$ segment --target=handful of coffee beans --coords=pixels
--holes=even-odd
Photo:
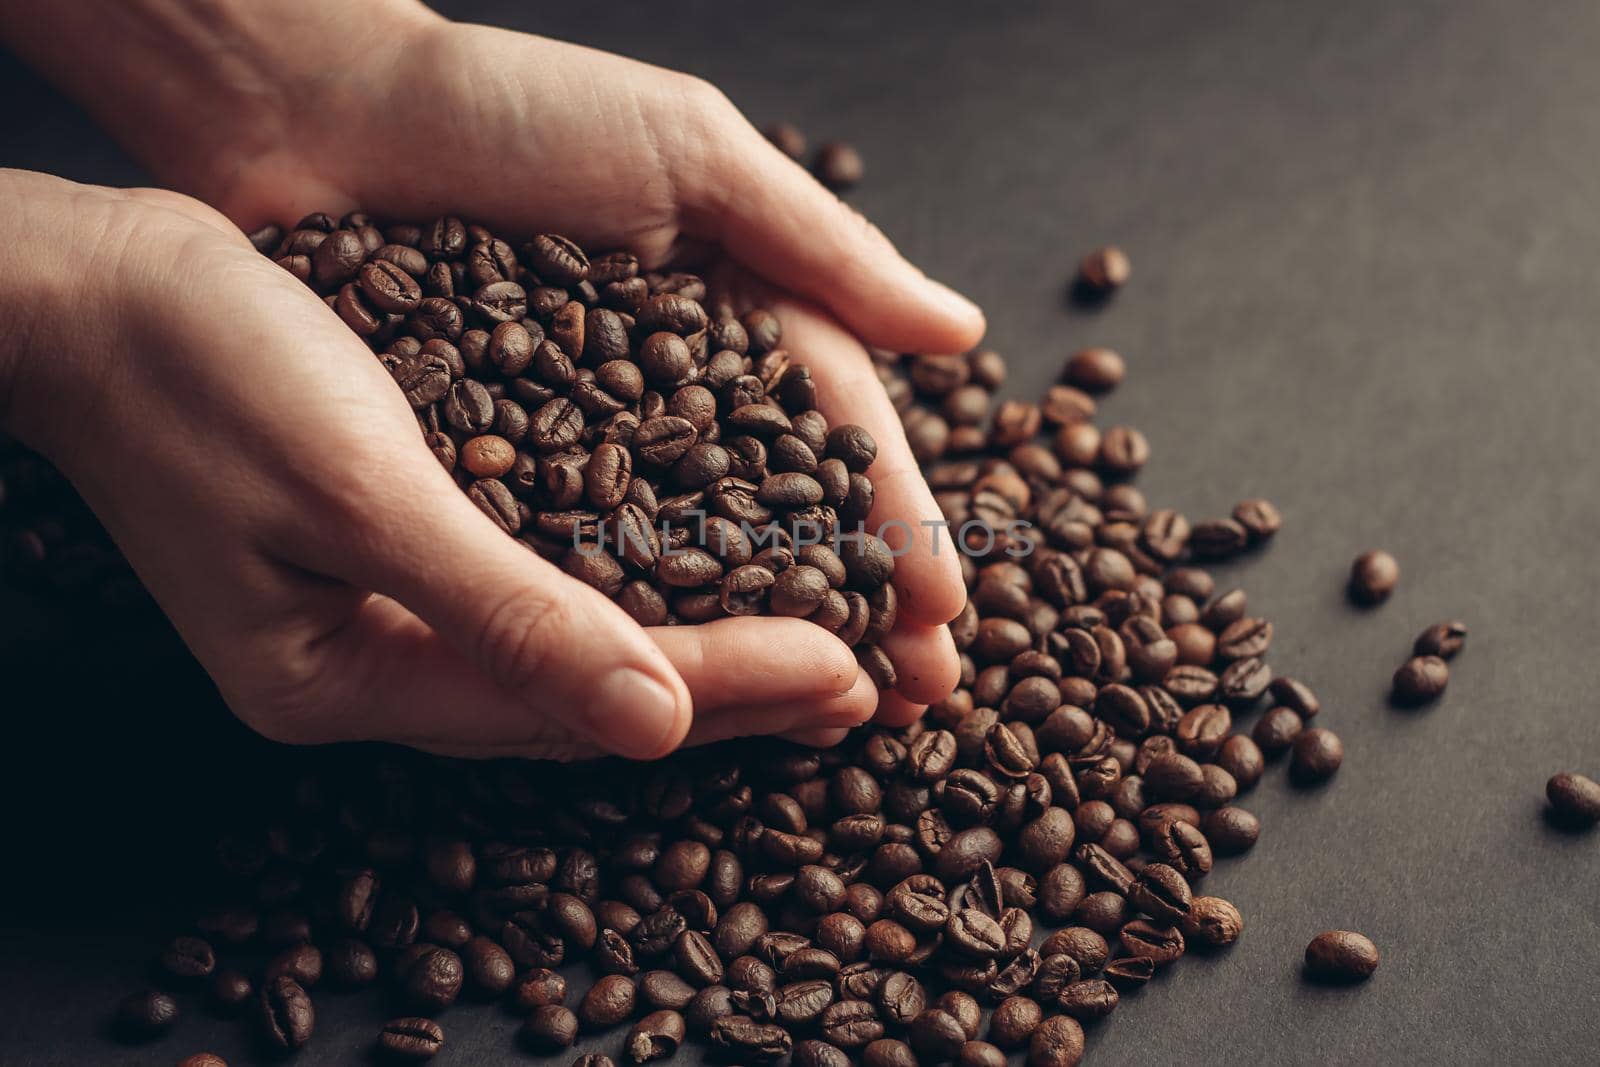
[[[696,275],[643,272],[635,256],[619,251],[592,258],[572,240],[545,233],[517,246],[456,218],[381,227],[358,214],[307,216],[286,234],[272,227],[251,236],[254,244],[323,296],[345,323],[371,347],[415,412],[423,439],[468,497],[507,534],[618,602],[641,626],[704,622],[721,617],[766,614],[809,618],[849,644],[880,688],[894,686],[894,667],[877,645],[897,618],[893,552],[866,523],[875,497],[867,471],[877,452],[870,433],[856,425],[831,426],[818,410],[811,372],[784,348],[778,317],[759,308],[737,317],[730,306],[707,303],[706,285]]]

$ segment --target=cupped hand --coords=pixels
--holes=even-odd
[[[356,207],[402,219],[454,212],[512,232],[562,232],[593,248],[629,248],[648,264],[733,262],[778,294],[788,347],[813,366],[829,421],[862,423],[878,438],[876,523],[898,519],[915,534],[896,566],[901,621],[883,645],[897,664],[897,692],[880,697],[842,644],[811,623],[765,617],[642,631],[614,605],[505,538],[459,492],[422,445],[413,418],[376,361],[326,307],[201,206],[169,196],[132,194],[101,209],[105,233],[135,228],[154,252],[118,266],[142,293],[122,306],[120,390],[97,401],[97,421],[120,443],[112,456],[63,441],[56,451],[239,714],[264,733],[296,742],[380,737],[450,754],[577,757],[603,750],[650,758],[683,743],[768,731],[825,742],[871,715],[902,723],[953,687],[958,663],[944,623],[960,609],[964,591],[950,538],[920,523],[940,517],[860,342],[905,350],[958,350],[975,342],[983,326],[978,311],[904,262],[883,236],[760,138],[725,99],[700,81],[585,49],[426,17],[407,21],[323,72],[313,91],[290,78],[258,115],[240,116],[238,141],[195,154],[175,150],[155,166],[168,179],[205,197],[241,227]]]

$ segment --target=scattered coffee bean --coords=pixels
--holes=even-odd
[[[1579,827],[1588,827],[1600,822],[1600,783],[1581,774],[1563,772],[1550,778],[1546,786],[1546,793],[1552,815],[1560,822]]]
[[[1333,776],[1342,763],[1344,752],[1342,741],[1331,731],[1320,727],[1301,732],[1293,742],[1290,770],[1296,781],[1307,784],[1321,782]]]
[[[1405,706],[1416,706],[1434,701],[1443,694],[1449,679],[1449,669],[1443,659],[1430,655],[1418,655],[1406,661],[1395,673],[1393,679],[1393,696],[1396,702]]]
[[[117,1005],[114,1023],[118,1035],[128,1040],[141,1041],[156,1038],[170,1030],[178,1020],[180,1012],[177,1002],[167,994],[155,991],[143,991],[128,995]]]
[[[792,159],[799,160],[804,156],[807,145],[804,134],[793,124],[785,121],[778,121],[770,124],[763,128],[763,133],[772,144]]]
[[[1333,982],[1357,982],[1369,978],[1379,966],[1379,954],[1373,943],[1366,937],[1356,932],[1336,930],[1317,935],[1305,949],[1305,964],[1307,974],[1315,979]]]
[[[829,188],[839,192],[859,184],[864,175],[864,164],[858,151],[850,144],[840,141],[830,141],[820,147],[813,162],[813,171],[821,182]]]
[[[395,1019],[385,1024],[378,1038],[378,1049],[385,1056],[396,1061],[413,1062],[425,1061],[438,1053],[444,1045],[444,1033],[438,1024],[429,1019],[412,1017]]]
[[[1457,621],[1438,622],[1424,630],[1415,640],[1413,649],[1414,655],[1421,657],[1435,657],[1447,660],[1453,658],[1464,646],[1467,636],[1467,629],[1464,623]]]
[[[1382,602],[1388,598],[1398,583],[1400,574],[1398,564],[1393,556],[1383,550],[1369,550],[1356,558],[1352,565],[1349,586],[1350,596],[1358,603],[1364,605],[1374,605]]]
[[[1131,275],[1131,264],[1125,252],[1116,246],[1104,246],[1089,253],[1079,264],[1079,277],[1095,291],[1106,292],[1119,288],[1126,283]]]

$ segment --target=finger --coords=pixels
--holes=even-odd
[[[881,533],[897,554],[894,579],[902,613],[923,624],[942,624],[954,618],[965,604],[965,592],[956,548],[907,442],[898,416],[860,345],[827,317],[794,302],[779,302],[777,309],[783,321],[785,344],[813,369],[820,406],[832,424],[854,422],[868,429],[878,444],[877,458],[870,469],[876,499],[868,522],[869,530]]]
[[[888,692],[881,695],[874,721],[878,725],[894,728],[906,726],[920,718],[928,705],[911,702],[897,692]]]
[[[692,717],[689,691],[662,651],[626,613],[594,589],[569,576],[510,537],[461,492],[406,425],[406,444],[384,448],[382,462],[364,462],[363,445],[338,450],[338,470],[326,472],[339,484],[327,509],[347,522],[317,525],[324,530],[306,566],[394,598],[421,618],[497,686],[523,704],[525,732],[536,716],[551,716],[608,750],[632,758],[654,758],[674,749],[686,735]],[[463,706],[454,714],[464,720],[480,713]]]
[[[647,631],[676,669],[693,696],[697,717],[703,717],[718,708],[794,702],[848,694],[857,683],[860,668],[849,648],[818,625],[801,619],[769,617],[722,618],[699,626],[654,627]]]
[[[825,305],[867,343],[904,351],[945,352],[970,349],[983,336],[983,313],[967,299],[925,275],[900,255],[885,235],[769,143],[748,123],[735,116],[733,132],[724,136],[698,186],[684,188],[692,229],[710,232],[733,257],[772,282]]]
[[[791,742],[816,748],[830,748],[842,742],[849,735],[849,729],[819,729],[790,732],[783,734],[782,738]]]
[[[896,668],[895,691],[913,703],[927,704],[947,697],[959,681],[960,663],[953,639],[946,626],[922,626],[902,621],[881,641],[881,646]]]
[[[825,698],[728,709],[706,716],[698,717],[686,743],[698,745],[739,737],[777,734],[783,736],[798,732],[825,730],[848,730],[872,719],[880,695],[870,677],[863,672],[847,692]]]

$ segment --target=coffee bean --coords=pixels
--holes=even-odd
[[[1418,655],[1407,661],[1395,673],[1393,679],[1393,696],[1396,702],[1405,706],[1415,706],[1434,701],[1444,692],[1449,680],[1449,670],[1443,659],[1429,655]]]
[[[1163,863],[1151,863],[1142,870],[1134,881],[1127,894],[1129,903],[1157,921],[1172,924],[1180,923],[1188,912],[1191,902],[1191,895],[1188,883],[1179,871]]]
[[[444,1033],[437,1023],[427,1019],[411,1017],[394,1019],[385,1024],[378,1038],[378,1049],[385,1056],[396,1061],[418,1062],[430,1059],[440,1051],[444,1044]]]
[[[309,1042],[315,1027],[315,1012],[310,999],[304,990],[292,977],[282,975],[264,984],[258,999],[261,1030],[267,1043],[274,1048],[284,1050],[297,1050]]]
[[[1312,783],[1324,781],[1332,776],[1340,767],[1344,753],[1342,741],[1331,731],[1321,728],[1314,728],[1303,732],[1294,740],[1290,768],[1292,776],[1299,782]]]
[[[159,1037],[171,1029],[179,1019],[180,1011],[178,1004],[170,995],[156,991],[141,991],[129,995],[118,1003],[115,1014],[114,1027],[119,1036],[129,1040],[142,1041]]]
[[[1119,354],[1107,348],[1088,348],[1075,353],[1068,359],[1063,373],[1067,384],[1090,393],[1107,392],[1120,384],[1125,374],[1125,363]]]
[[[830,141],[820,147],[812,165],[813,171],[821,182],[829,188],[839,192],[859,184],[864,174],[864,165],[858,152],[853,146],[841,141]]]
[[[1580,774],[1563,772],[1550,778],[1546,786],[1546,793],[1552,815],[1559,823],[1579,827],[1588,827],[1600,822],[1600,783]]]
[[[561,1004],[565,999],[567,991],[566,979],[557,972],[544,968],[535,968],[517,978],[506,994],[508,1008],[525,1013],[539,1007]]]
[[[172,940],[161,955],[159,962],[161,968],[169,977],[180,982],[195,982],[208,976],[216,969],[216,955],[210,944],[201,938],[182,936]]]
[[[577,1039],[579,1027],[578,1019],[571,1010],[557,1004],[536,1007],[524,1021],[519,1031],[519,1039],[533,1051],[545,1054],[554,1053],[572,1046]]]
[[[1301,717],[1290,708],[1281,706],[1270,709],[1257,722],[1251,732],[1252,739],[1262,752],[1271,757],[1287,751],[1294,743],[1303,728]]]
[[[1242,919],[1236,907],[1220,897],[1200,896],[1193,899],[1189,909],[1180,922],[1181,929],[1189,939],[1214,947],[1230,945],[1238,939],[1242,930]]]
[[[1305,949],[1306,975],[1318,980],[1333,982],[1354,982],[1366,980],[1375,972],[1379,963],[1378,951],[1372,942],[1361,934],[1350,931],[1334,930],[1317,935]]]
[[[1211,850],[1220,855],[1237,855],[1253,847],[1259,836],[1259,822],[1253,814],[1239,807],[1226,806],[1207,813],[1202,819],[1201,830]]]
[[[1001,1049],[1017,1049],[1027,1044],[1043,1021],[1043,1011],[1038,1003],[1025,997],[1013,996],[1005,999],[995,1008],[990,1020],[989,1039]]]
[[[1079,264],[1079,277],[1095,291],[1108,292],[1119,288],[1127,282],[1131,274],[1131,266],[1125,251],[1115,246],[1105,246],[1096,249],[1087,255]]]
[[[845,999],[834,1003],[824,1010],[820,1020],[821,1033],[826,1041],[838,1048],[848,1050],[860,1049],[883,1036],[884,1028],[873,1004],[865,1000]]]
[[[201,1052],[187,1057],[178,1063],[178,1067],[228,1067],[227,1062],[221,1057],[213,1053]]]
[[[407,964],[401,976],[404,998],[415,1011],[436,1012],[453,1005],[461,989],[465,977],[461,957],[451,950],[436,946],[424,946]]]
[[[793,1047],[793,1040],[789,1033],[780,1026],[735,1015],[731,1015],[716,1020],[711,1026],[709,1034],[712,1045],[733,1055],[755,1062],[772,1062],[789,1054]]]
[[[1398,583],[1400,575],[1398,564],[1393,556],[1383,550],[1369,550],[1356,558],[1352,565],[1349,586],[1350,596],[1360,605],[1374,605],[1380,603],[1388,598]]]
[[[1320,712],[1320,702],[1313,691],[1303,683],[1292,678],[1279,676],[1274,679],[1269,687],[1272,698],[1278,705],[1287,707],[1299,714],[1304,719],[1313,717]]]
[[[1448,660],[1461,650],[1466,641],[1467,631],[1465,624],[1458,621],[1447,621],[1434,624],[1422,632],[1415,640],[1413,650],[1415,655],[1421,657],[1435,657]]]
[[[955,1060],[957,1067],[1005,1067],[1007,1060],[1005,1052],[994,1045],[986,1042],[972,1040],[965,1042],[958,1051]]]
[[[762,130],[764,136],[777,148],[792,159],[798,160],[804,156],[806,147],[806,140],[803,133],[791,123],[782,121],[767,124]]]
[[[1029,1042],[1027,1057],[1028,1067],[1075,1067],[1082,1061],[1084,1050],[1084,1036],[1081,1024],[1066,1014],[1045,1019],[1034,1032]]]
[[[1115,987],[1105,979],[1084,979],[1067,984],[1057,994],[1056,1003],[1066,1014],[1082,1022],[1092,1021],[1108,1017],[1120,1004],[1120,995]]]

